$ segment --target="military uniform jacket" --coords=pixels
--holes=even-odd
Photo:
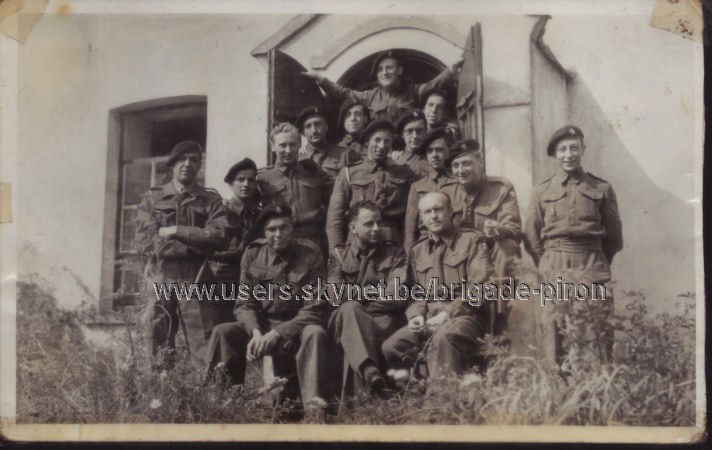
[[[223,248],[226,242],[226,231],[228,224],[222,199],[217,192],[195,185],[191,191],[183,193],[177,191],[172,180],[161,186],[152,188],[145,193],[138,207],[137,224],[137,232],[139,252],[150,257],[151,262],[156,262],[156,258],[165,259],[188,258],[200,258]],[[158,237],[158,228],[177,225],[177,235],[169,240]]]
[[[421,285],[427,293],[431,278],[439,278],[438,284],[445,284],[449,288],[451,283],[461,283],[464,276],[468,285],[475,283],[483,283],[489,280],[492,270],[488,248],[484,236],[475,230],[454,228],[442,236],[427,235],[417,241],[410,252],[409,263],[413,281]],[[460,288],[455,292],[450,292],[452,301],[414,300],[406,311],[408,319],[420,315],[431,317],[442,310],[448,311],[450,317],[473,314],[483,316],[488,303],[481,298],[481,306],[469,306],[467,298],[462,298]],[[473,291],[473,296],[477,293]]]
[[[328,80],[324,80],[321,84],[327,94],[340,99],[351,99],[368,104],[371,120],[388,120],[392,123],[396,123],[398,119],[406,110],[418,108],[418,102],[421,95],[428,90],[435,88],[443,88],[453,77],[452,71],[446,69],[430,81],[422,84],[415,84],[401,77],[401,86],[392,92],[380,86],[364,91],[356,91],[339,85]]]
[[[235,281],[239,280],[239,268],[243,251],[247,244],[256,238],[258,233],[255,229],[256,220],[261,210],[261,206],[258,200],[250,202],[244,203],[238,198],[233,197],[224,201],[228,227],[226,231],[228,244],[226,249],[214,254],[212,260],[220,263],[216,269],[216,275],[233,276]]]
[[[395,299],[396,277],[403,286],[407,283],[407,267],[406,254],[400,246],[391,241],[383,241],[374,247],[361,249],[353,238],[343,249],[332,249],[333,256],[328,269],[328,282],[333,283],[345,283],[378,286],[382,280],[387,284],[386,293]],[[372,313],[386,313],[395,314],[402,313],[407,305],[407,301],[372,301],[364,300],[367,310]],[[341,301],[344,302],[348,298],[345,287]],[[337,299],[332,297],[332,302]],[[335,293],[329,292],[330,296]]]
[[[383,219],[401,227],[406,207],[408,191],[414,176],[409,168],[395,163],[389,159],[376,163],[368,158],[360,163],[352,166],[345,166],[337,176],[328,209],[326,231],[330,247],[342,246],[345,241],[345,227],[347,220],[346,216],[350,207],[357,202],[364,200],[374,201],[381,209]]]
[[[322,228],[329,197],[331,178],[316,163],[310,160],[301,160],[290,167],[277,165],[264,168],[258,172],[257,179],[262,195],[263,204],[266,205],[276,201],[290,206],[292,210],[292,221],[295,228],[308,226]]]
[[[420,223],[419,216],[418,202],[421,197],[429,192],[442,192],[446,186],[457,184],[457,180],[445,173],[439,173],[431,168],[426,175],[413,183],[409,192],[404,227],[404,248],[409,250],[424,230]]]
[[[573,243],[589,243],[595,246],[598,242],[610,265],[615,254],[623,248],[622,227],[615,194],[610,184],[604,180],[582,171],[576,176],[570,176],[561,171],[535,187],[527,214],[525,229],[525,247],[537,263],[543,254],[548,241],[560,240]]]
[[[333,179],[337,176],[339,171],[344,165],[344,155],[345,149],[337,144],[327,144],[322,148],[318,148],[308,143],[303,149],[299,156],[299,160],[312,160],[317,164]]]
[[[515,239],[518,243],[521,238],[522,226],[517,200],[513,185],[505,178],[487,176],[480,190],[473,195],[468,194],[460,184],[451,184],[443,188],[443,192],[450,196],[453,208],[453,221],[456,225],[475,229],[483,233],[485,220],[490,219],[499,222],[500,226],[493,240],[508,239]]]
[[[291,287],[291,297],[280,300],[280,288],[274,287],[274,299],[261,301],[253,297],[245,301],[237,299],[234,312],[236,320],[243,325],[250,336],[255,328],[266,330],[269,326],[287,340],[297,337],[305,325],[313,324],[325,325],[330,309],[329,303],[316,299],[317,278],[322,277],[324,273],[324,263],[321,251],[313,242],[305,239],[295,238],[285,251],[279,254],[269,247],[265,238],[259,238],[248,245],[243,254],[240,273],[240,283],[248,285],[249,293],[257,283],[263,286],[269,294],[270,283],[280,285],[288,283]],[[302,287],[310,283],[314,288],[314,294],[312,299],[303,300]]]
[[[345,154],[346,152],[344,163],[346,165],[352,165],[359,162],[367,157],[367,149],[361,144],[355,140],[353,136],[349,134],[345,134],[341,140],[338,145],[345,149]]]
[[[415,175],[418,178],[426,176],[430,170],[430,165],[427,160],[408,150],[403,150],[397,158],[392,158],[396,163],[408,166]]]

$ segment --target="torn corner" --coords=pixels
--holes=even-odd
[[[654,27],[669,31],[695,41],[702,42],[703,19],[701,0],[658,0],[657,4],[651,18],[650,25]]]
[[[11,194],[11,184],[7,183],[0,183],[0,223],[8,223],[12,222],[12,207],[11,203],[12,199]]]
[[[44,13],[49,0],[0,0],[0,33],[1,33],[21,43],[25,42],[31,31],[34,26]]]

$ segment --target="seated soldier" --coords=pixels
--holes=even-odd
[[[358,137],[370,120],[369,111],[367,105],[362,102],[351,99],[347,99],[341,104],[338,114],[339,125],[344,133],[339,145],[347,150],[344,152],[347,154],[345,164],[350,164],[366,157],[367,150],[363,145],[358,142]]]
[[[372,76],[376,77],[379,86],[365,91],[356,91],[339,85],[327,79],[323,75],[311,70],[304,73],[308,77],[313,78],[328,95],[340,99],[350,98],[361,101],[368,105],[371,120],[387,120],[393,123],[405,110],[416,108],[421,94],[434,87],[442,87],[447,83],[454,80],[461,61],[442,72],[428,83],[416,84],[403,76],[403,67],[394,50],[386,50],[377,55],[372,67]]]
[[[232,384],[243,384],[245,379],[246,359],[256,360],[272,354],[275,376],[288,377],[295,372],[303,404],[325,406],[322,390],[325,382],[327,334],[324,328],[331,308],[328,302],[313,298],[296,299],[295,295],[302,294],[302,287],[308,284],[317,285],[317,278],[324,275],[324,262],[321,251],[312,241],[293,237],[290,208],[271,203],[263,209],[255,226],[263,231],[264,237],[254,240],[244,251],[241,264],[240,283],[246,285],[250,294],[249,298],[236,300],[234,313],[236,321],[219,325],[214,328],[208,347],[208,363],[206,378],[211,376],[217,364],[222,362]],[[287,282],[291,285],[291,295],[284,299],[284,290]],[[261,299],[258,286],[264,286]],[[292,388],[295,380],[291,377]]]
[[[386,294],[395,297],[395,280],[405,285],[407,270],[406,255],[396,243],[383,240],[381,214],[377,205],[371,201],[360,201],[353,205],[349,215],[352,238],[343,249],[334,249],[328,273],[328,282],[345,286],[341,292],[329,292],[332,303],[338,305],[329,322],[329,333],[342,349],[344,356],[344,393],[350,390],[354,374],[358,375],[360,381],[370,392],[378,394],[386,386],[380,368],[385,366],[385,361],[380,351],[380,347],[384,340],[404,324],[404,310],[408,303],[404,300],[349,300],[349,289],[356,289],[343,283],[376,286],[382,281],[387,283]]]
[[[426,127],[424,114],[418,110],[407,110],[400,118],[396,126],[396,131],[402,146],[398,149],[393,149],[389,155],[392,160],[397,163],[406,165],[419,177],[427,174],[429,165],[422,157],[417,155],[415,152],[422,142],[426,134]]]
[[[426,341],[431,340],[426,359],[429,376],[438,376],[449,373],[462,374],[472,363],[472,355],[479,345],[478,339],[485,334],[487,323],[487,305],[485,301],[477,302],[462,298],[462,289],[448,290],[447,301],[413,300],[406,313],[409,324],[387,339],[382,346],[383,353],[392,369],[410,368],[417,362],[418,356]],[[445,284],[449,287],[452,283],[479,283],[488,281],[491,271],[486,240],[478,231],[456,228],[451,222],[452,210],[448,196],[440,192],[433,192],[423,195],[418,203],[421,219],[429,233],[417,241],[410,252],[409,262],[413,282],[421,285],[433,296],[438,285],[428,288],[431,283]]]
[[[327,142],[327,137],[328,127],[326,117],[323,111],[317,107],[308,107],[303,110],[298,117],[296,122],[296,126],[306,139],[307,144],[300,149],[299,154],[299,160],[312,160],[322,168],[333,180],[336,176],[343,165],[342,156],[344,152],[344,148],[336,144],[331,144]]]
[[[456,184],[457,180],[450,176],[446,163],[452,143],[451,135],[448,128],[441,127],[431,130],[416,150],[415,155],[420,158],[424,156],[428,163],[429,167],[427,175],[414,182],[411,186],[408,198],[404,227],[404,249],[408,251],[419,237],[423,227],[419,220],[418,201],[425,193],[442,191],[446,185]]]

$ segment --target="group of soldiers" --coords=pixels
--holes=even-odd
[[[169,154],[172,181],[148,191],[139,207],[138,230],[149,282],[179,282],[245,283],[250,286],[289,283],[295,292],[319,282],[377,285],[384,281],[391,296],[396,280],[428,286],[433,277],[448,285],[503,280],[516,275],[522,241],[544,278],[556,277],[559,272],[577,270],[596,282],[609,282],[612,257],[622,248],[621,225],[611,184],[582,170],[585,138],[579,127],[568,125],[553,133],[546,152],[558,161],[558,172],[535,188],[523,229],[513,184],[503,178],[486,175],[478,141],[460,138],[456,126],[446,120],[447,96],[441,87],[456,78],[457,67],[447,69],[430,82],[420,85],[409,82],[397,57],[390,51],[380,54],[373,65],[378,87],[364,92],[346,88],[308,71],[328,95],[343,100],[338,113],[340,143],[327,143],[328,117],[318,106],[306,108],[293,123],[284,122],[274,125],[268,137],[275,164],[260,169],[247,157],[229,168],[224,180],[232,189],[233,197],[224,201],[217,192],[195,184],[203,150],[194,140],[178,143]],[[506,326],[506,308],[486,302],[473,306],[451,291],[446,301],[334,301],[334,291],[309,299],[200,302],[199,313],[203,329],[205,376],[209,380],[218,365],[235,386],[245,382],[246,362],[271,356],[275,374],[286,377],[305,407],[323,408],[336,379],[341,396],[359,390],[383,396],[404,376],[434,377],[465,372],[476,363],[481,337]],[[153,299],[145,315],[147,355],[174,347],[181,311],[178,302]]]

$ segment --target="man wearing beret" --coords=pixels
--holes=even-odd
[[[368,106],[364,103],[360,101],[352,99],[347,99],[341,105],[339,109],[338,116],[339,125],[343,133],[343,137],[339,143],[340,146],[346,149],[347,155],[344,162],[346,164],[351,164],[366,157],[366,148],[358,142],[358,137],[370,120]]]
[[[403,217],[404,219],[408,191],[414,175],[408,167],[394,163],[388,156],[393,140],[395,129],[389,121],[376,120],[370,123],[362,133],[359,139],[369,150],[366,159],[359,163],[351,166],[345,166],[337,176],[329,204],[326,231],[330,248],[343,247],[346,241],[348,219],[347,214],[350,208],[356,203],[363,200],[371,200],[379,206],[382,215],[385,239],[401,243]]]
[[[343,165],[343,158],[344,148],[336,144],[331,144],[327,142],[327,135],[328,127],[325,114],[320,108],[312,106],[304,109],[297,118],[296,125],[306,140],[307,144],[300,149],[299,160],[310,159],[320,166],[333,180]]]
[[[444,126],[430,131],[416,150],[416,156],[427,160],[429,167],[427,174],[412,184],[409,192],[404,225],[404,248],[409,251],[413,244],[420,236],[423,227],[419,220],[418,201],[423,195],[429,192],[438,192],[443,190],[445,186],[457,184],[457,180],[449,175],[449,171],[446,165],[452,143],[451,132]]]
[[[395,299],[396,283],[406,284],[407,268],[406,255],[400,245],[383,239],[381,214],[378,206],[370,200],[354,203],[349,214],[349,226],[352,236],[343,249],[333,248],[328,271],[328,282],[346,286],[339,299],[338,292],[329,292],[332,304],[339,307],[332,313],[329,323],[330,334],[343,351],[343,379],[342,398],[354,391],[354,384],[363,386],[369,391],[377,394],[383,390],[385,383],[381,370],[386,364],[380,350],[381,343],[404,324],[404,310],[408,303],[404,300],[393,300],[379,299],[375,301],[362,298],[348,299],[349,284],[359,284],[362,288],[368,285],[376,287],[382,282],[386,283],[385,293]]]
[[[419,110],[412,109],[404,112],[399,119],[396,125],[396,134],[402,138],[404,146],[402,150],[393,149],[389,155],[392,160],[397,163],[407,165],[419,177],[423,176],[429,171],[429,165],[426,160],[415,152],[422,142],[426,134],[426,127],[425,116],[423,112]]]
[[[459,128],[456,123],[447,120],[448,111],[447,108],[447,94],[443,89],[433,88],[423,93],[421,99],[420,106],[426,118],[427,130],[430,131],[435,128],[442,127],[446,127],[452,130],[453,139],[460,139],[460,135]]]
[[[137,230],[139,251],[146,263],[144,271],[152,301],[142,318],[146,328],[145,343],[147,356],[151,358],[151,366],[157,368],[156,356],[160,348],[174,349],[175,337],[179,325],[178,306],[174,291],[170,300],[156,299],[150,286],[154,283],[185,283],[200,282],[196,278],[205,271],[206,257],[215,251],[221,250],[226,243],[226,229],[228,225],[221,197],[216,191],[206,189],[196,183],[196,179],[201,164],[202,146],[194,141],[183,141],[174,146],[170,153],[167,165],[172,170],[172,179],[164,185],[151,188],[144,196],[138,207]],[[204,337],[199,336],[190,341],[191,346],[200,344]],[[200,305],[200,316],[208,305]],[[170,358],[165,362],[170,366]]]
[[[306,71],[305,75],[315,80],[325,91],[329,95],[340,99],[350,98],[364,102],[369,106],[371,120],[387,120],[393,122],[407,109],[416,108],[421,94],[432,87],[442,87],[455,78],[460,62],[445,70],[429,82],[421,84],[415,84],[403,76],[403,67],[400,62],[396,51],[388,50],[378,54],[372,67],[372,76],[377,77],[378,87],[365,91],[356,91],[339,85],[327,79],[322,75],[314,71]]]
[[[577,126],[567,125],[556,131],[552,136],[547,147],[547,155],[556,159],[559,167],[554,175],[535,187],[527,214],[524,233],[525,247],[535,261],[543,278],[547,281],[555,281],[557,277],[573,277],[573,283],[605,283],[611,280],[610,265],[616,253],[623,249],[622,228],[615,194],[609,182],[584,171],[582,161],[585,149],[583,132]],[[553,319],[553,307],[548,303],[542,310],[538,323],[539,347],[544,356],[552,362],[563,356],[566,350],[561,345],[556,324]],[[600,330],[593,330],[603,345],[603,349],[593,350],[604,360],[611,356],[612,336],[600,336]],[[588,301],[584,304],[599,305],[613,312],[612,293],[607,288],[605,301]]]
[[[240,282],[247,290],[237,298],[234,311],[235,321],[219,325],[214,328],[208,347],[208,363],[206,378],[210,379],[217,364],[222,362],[231,384],[244,384],[246,360],[256,360],[271,354],[276,376],[289,378],[283,394],[291,395],[298,389],[304,406],[325,407],[323,388],[325,384],[327,334],[324,327],[331,309],[330,303],[318,299],[315,292],[307,296],[303,290],[309,285],[317,286],[317,279],[325,274],[324,260],[320,250],[312,241],[293,237],[292,214],[288,206],[272,203],[265,207],[258,218],[256,225],[263,232],[263,236],[248,244],[242,256]]]
[[[298,150],[300,146],[300,136],[298,130],[291,124],[284,122],[276,124],[270,134],[270,146],[275,155],[275,164],[258,171],[257,178],[258,185],[262,193],[263,204],[276,202],[282,204],[291,205],[293,213],[292,223],[295,236],[313,240],[327,255],[327,248],[324,227],[325,215],[331,190],[331,178],[317,163],[310,159],[298,160]]]

